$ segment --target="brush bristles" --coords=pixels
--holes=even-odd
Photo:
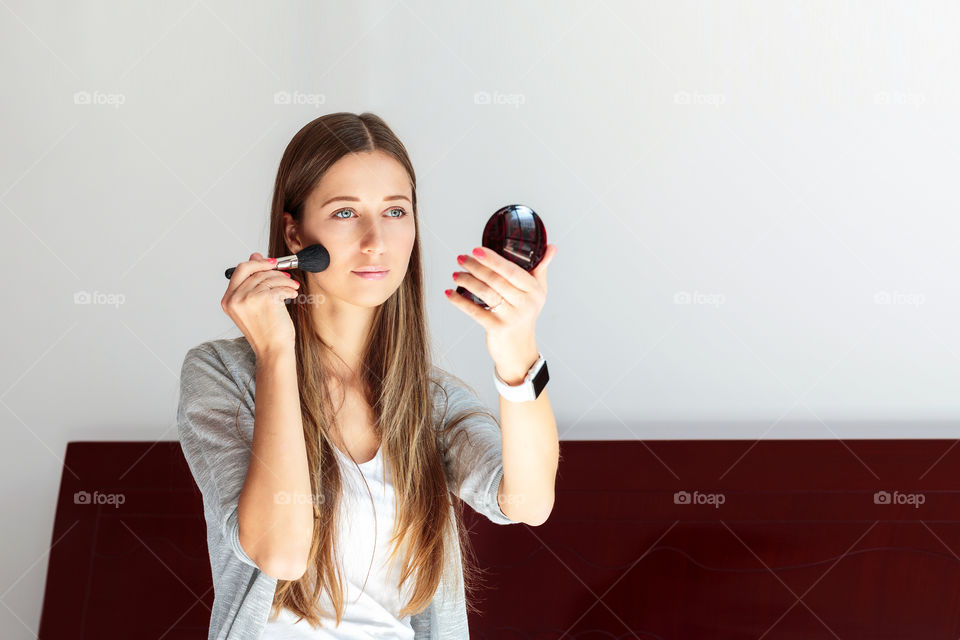
[[[312,272],[320,272],[324,270],[329,266],[330,258],[328,251],[321,244],[314,244],[302,250],[297,253],[298,268],[305,271]]]

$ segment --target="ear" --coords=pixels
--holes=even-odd
[[[295,253],[299,252],[303,247],[300,239],[299,226],[290,213],[284,211],[282,215],[283,225],[283,233],[287,246]]]

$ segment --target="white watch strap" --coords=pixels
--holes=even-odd
[[[499,394],[507,400],[513,402],[523,402],[534,401],[537,399],[533,383],[533,379],[540,368],[545,359],[542,354],[538,354],[538,359],[531,367],[528,371],[523,381],[517,385],[512,386],[505,383],[496,372],[496,367],[494,367],[493,377],[495,385]]]

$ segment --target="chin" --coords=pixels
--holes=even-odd
[[[350,295],[345,297],[344,300],[359,307],[374,308],[378,307],[387,301],[396,293],[397,288],[388,291],[384,290],[379,292],[368,292],[364,295],[358,295],[356,291],[352,291]]]

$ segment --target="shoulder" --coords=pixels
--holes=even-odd
[[[469,388],[469,385],[462,379],[451,372],[444,369],[435,364],[431,364],[429,371],[431,380],[446,388],[447,387]]]
[[[197,372],[209,373],[213,371],[230,376],[235,381],[242,379],[254,372],[256,358],[245,336],[230,338],[209,340],[198,344],[188,349],[184,357],[181,372],[182,379]]]
[[[435,401],[439,399],[442,405],[446,397],[464,387],[465,383],[456,376],[434,364],[432,364],[429,370],[429,380],[433,397]]]
[[[463,379],[456,375],[435,365],[431,365],[431,383],[434,403],[441,413],[446,409],[454,413],[463,409],[473,410],[483,406],[482,400],[474,388]]]
[[[198,344],[191,348],[188,353],[195,350],[200,350],[210,352],[218,356],[225,364],[235,364],[248,360],[255,361],[254,354],[245,336],[241,336],[234,338],[229,338],[209,340]]]

